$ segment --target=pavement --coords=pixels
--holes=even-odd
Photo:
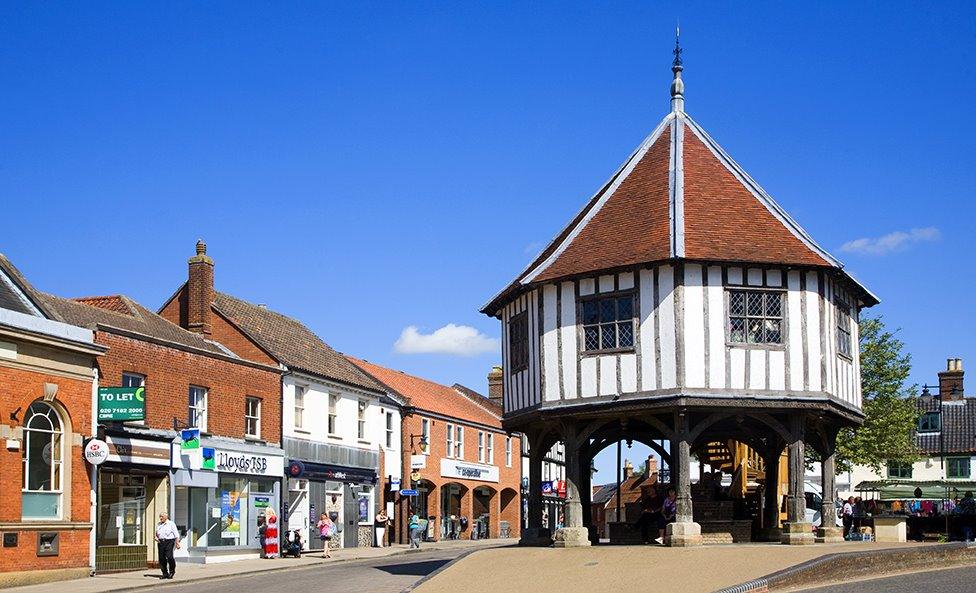
[[[787,546],[779,544],[738,544],[689,548],[672,548],[657,546],[602,546],[566,549],[501,547],[482,550],[450,565],[415,588],[413,593],[442,593],[504,591],[508,593],[535,593],[541,590],[570,591],[600,590],[605,591],[637,590],[648,593],[708,593],[754,579],[827,554],[894,548],[923,548],[933,544],[881,544],[874,542],[847,542],[804,546]]]
[[[177,590],[188,584],[196,591],[200,591],[203,581],[208,593],[222,590],[238,593],[242,590],[240,579],[246,579],[248,590],[259,590],[250,583],[264,580],[273,585],[263,590],[277,590],[282,588],[283,571],[289,571],[287,588],[291,588],[292,574],[303,574],[310,582],[334,584],[339,575],[345,575],[345,579],[352,583],[358,567],[366,569],[357,572],[369,573],[369,567],[376,566],[394,567],[387,570],[388,579],[396,582],[389,591],[399,592],[465,552],[515,544],[514,539],[491,539],[487,540],[460,540],[422,544],[421,550],[411,550],[407,545],[398,545],[382,548],[360,548],[333,550],[331,559],[323,559],[320,554],[308,554],[300,558],[256,559],[210,564],[178,563],[175,579],[163,581],[158,570],[145,570],[97,575],[93,577],[3,589],[3,593],[50,593],[56,589],[73,593],[118,593],[149,587],[156,589]],[[218,586],[209,582],[238,581],[234,586]],[[360,589],[352,587],[347,591],[379,591],[380,589]],[[329,587],[330,591],[340,592],[348,589]],[[374,577],[380,577],[385,571],[380,570]],[[383,579],[373,578],[379,584]]]
[[[941,593],[972,593],[976,587],[976,567],[969,566],[956,568],[907,573],[867,580],[858,580],[855,586],[849,582],[798,590],[804,593],[848,593],[853,590],[859,593],[917,593],[921,591],[937,591]]]

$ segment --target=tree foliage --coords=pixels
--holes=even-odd
[[[919,415],[916,399],[917,386],[906,384],[911,368],[911,355],[903,352],[904,343],[896,337],[896,331],[888,330],[881,317],[862,318],[860,325],[860,364],[863,401],[864,423],[859,428],[842,430],[837,439],[837,465],[839,471],[846,471],[853,465],[867,465],[878,471],[890,460],[913,461],[918,455],[914,432]]]

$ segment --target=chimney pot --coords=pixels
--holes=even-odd
[[[623,469],[623,479],[625,480],[631,478],[633,474],[633,466],[629,460],[625,459]]]
[[[203,239],[199,239],[196,244],[196,255],[206,255],[206,244]]]

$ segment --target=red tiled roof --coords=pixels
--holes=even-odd
[[[501,429],[501,417],[453,388],[425,379],[374,364],[367,361],[347,356],[349,360],[386,387],[407,400],[411,406],[424,410],[455,418],[485,425]]]
[[[131,316],[134,314],[120,295],[110,295],[108,296],[82,297],[72,298],[71,300],[89,305],[95,307]]]
[[[604,270],[661,261],[682,259],[805,266],[832,268],[843,274],[842,264],[818,245],[706,132],[683,111],[673,111],[661,122],[613,176],[533,262],[516,279],[481,310],[493,316],[502,305],[527,286],[567,277],[596,274]],[[862,287],[865,303],[874,304],[877,299]],[[852,277],[851,284],[861,287]]]

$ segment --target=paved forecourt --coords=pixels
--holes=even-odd
[[[535,593],[541,590],[570,591],[621,591],[633,589],[638,582],[642,592],[693,593],[708,593],[766,575],[827,554],[905,547],[924,547],[932,544],[880,544],[869,541],[809,546],[785,546],[777,544],[742,544],[685,548],[646,546],[604,546],[560,549],[523,547],[486,549],[470,555],[451,565],[416,588],[414,593],[444,593],[495,591]]]

